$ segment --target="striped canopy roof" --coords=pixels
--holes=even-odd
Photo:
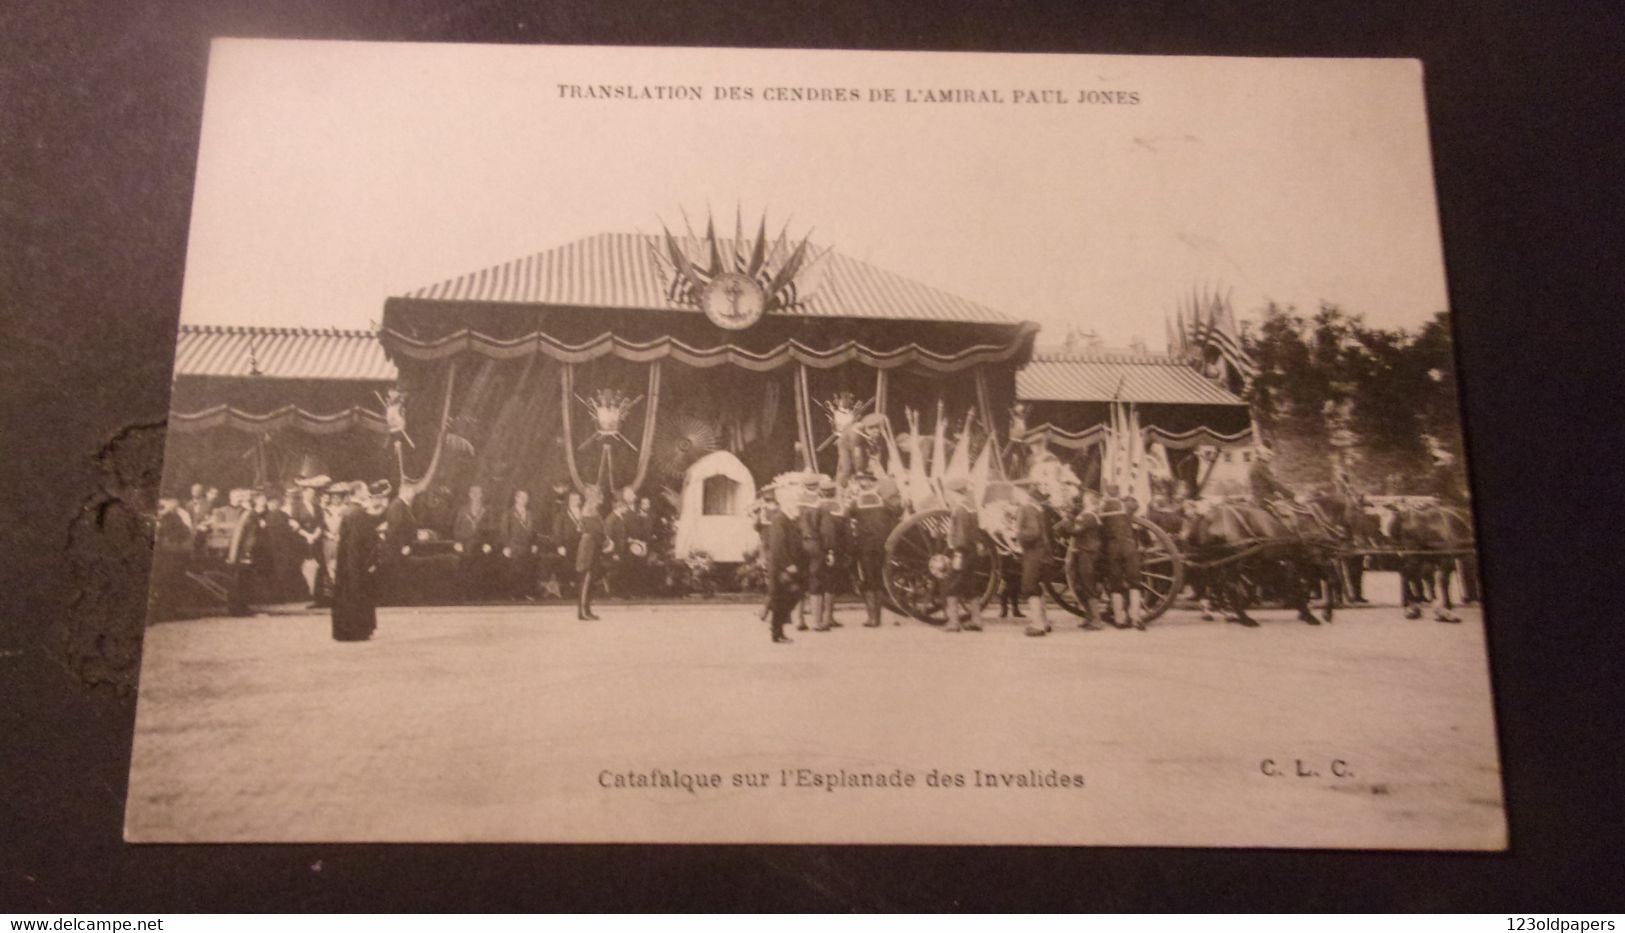
[[[403,297],[428,300],[475,301],[581,307],[599,307],[701,313],[668,298],[669,272],[653,254],[664,240],[655,235],[612,233],[600,234],[412,291]],[[805,276],[818,282],[811,297],[789,310],[773,313],[803,316],[1005,324],[1018,323],[999,311],[879,268],[834,251]],[[724,257],[731,254],[733,240],[718,239]],[[697,241],[679,237],[686,246]]]
[[[267,377],[271,378],[377,382],[395,382],[397,369],[386,357],[374,332],[351,330],[182,324],[179,329],[175,369],[176,376]]]
[[[1141,404],[1207,405],[1246,406],[1243,400],[1202,375],[1185,362],[1160,354],[1048,351],[1038,350],[1028,365],[1017,372],[1017,398],[1024,401],[1091,402],[1109,402],[1114,399]]]

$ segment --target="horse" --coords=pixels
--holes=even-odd
[[[1382,542],[1383,536],[1381,520],[1367,510],[1365,501],[1357,494],[1346,490],[1323,490],[1312,495],[1308,501],[1330,527],[1333,537],[1344,544],[1357,548],[1375,546]],[[1340,582],[1345,595],[1350,597],[1349,602],[1366,603],[1363,592],[1365,555],[1345,556],[1339,560]]]
[[[1311,585],[1320,583],[1326,592],[1325,621],[1331,621],[1341,582],[1328,556],[1334,546],[1335,530],[1317,510],[1274,509],[1251,503],[1223,502],[1191,517],[1182,534],[1183,551],[1190,557],[1197,590],[1214,600],[1221,610],[1228,609],[1237,623],[1251,627],[1259,624],[1246,613],[1260,585],[1272,575],[1304,623],[1318,625],[1322,620],[1314,614],[1308,602]]]
[[[1433,611],[1437,622],[1460,623],[1449,588],[1459,552],[1472,549],[1474,538],[1470,520],[1463,510],[1449,506],[1429,504],[1396,508],[1390,514],[1386,537],[1405,552],[1401,559],[1401,587],[1406,619],[1420,619],[1423,605],[1438,600]]]

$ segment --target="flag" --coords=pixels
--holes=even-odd
[[[959,433],[956,443],[943,471],[943,477],[960,478],[968,477],[970,465],[971,430],[974,422],[975,409],[971,408],[967,415],[962,429]]]
[[[969,470],[968,481],[973,501],[978,507],[982,504],[988,485],[993,465],[993,451],[997,443],[996,436],[990,434],[982,446]]]
[[[946,428],[945,405],[943,401],[939,399],[935,419],[931,454],[928,470],[929,477],[934,483],[941,480],[944,475],[947,457],[946,446]]]

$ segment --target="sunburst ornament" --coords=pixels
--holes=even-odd
[[[662,237],[658,244],[650,242],[651,254],[668,279],[667,298],[671,303],[702,310],[715,325],[728,330],[742,330],[755,324],[763,315],[804,306],[817,293],[831,249],[818,250],[810,245],[810,232],[792,247],[786,222],[775,240],[768,237],[766,214],[761,217],[755,237],[745,236],[741,215],[736,210],[736,230],[732,241],[718,237],[713,219],[708,214],[704,236],[695,236],[684,214],[685,237],[676,237],[662,221]]]

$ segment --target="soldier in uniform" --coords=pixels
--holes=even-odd
[[[848,591],[848,581],[850,577],[851,523],[844,506],[838,497],[838,485],[833,477],[821,476],[818,485],[818,507],[827,514],[830,528],[830,556],[823,571],[825,578],[826,599],[823,617],[828,628],[839,628],[843,625],[835,618],[835,601],[838,594]]]
[[[1048,621],[1043,592],[1044,573],[1051,556],[1051,518],[1047,506],[1048,494],[1043,486],[1034,484],[1026,487],[1020,503],[1017,520],[1017,537],[1021,547],[1021,594],[1028,602],[1029,620],[1024,630],[1026,635],[1036,637],[1045,635],[1052,630],[1052,624]]]
[[[797,521],[784,512],[778,501],[778,497],[798,494],[797,490],[789,486],[770,486],[762,515],[766,522],[764,551],[766,568],[771,637],[774,643],[788,643],[792,640],[784,634],[784,630],[803,594],[805,562],[802,533]]]
[[[468,488],[466,501],[459,506],[453,518],[452,529],[453,549],[459,556],[459,578],[461,599],[466,602],[483,596],[482,578],[491,548],[489,539],[489,513],[483,498],[483,488],[475,483]]]
[[[1108,484],[1100,508],[1103,565],[1105,569],[1104,582],[1112,615],[1121,627],[1131,626],[1144,631],[1138,586],[1140,571],[1139,543],[1134,530],[1134,517],[1140,505],[1132,495],[1120,494],[1117,486]]]
[[[1248,471],[1248,478],[1252,496],[1256,504],[1266,506],[1279,499],[1294,499],[1294,492],[1274,476],[1271,466],[1275,456],[1273,450],[1266,445],[1260,444],[1257,448],[1253,462]]]
[[[944,488],[950,509],[947,562],[941,581],[941,594],[944,601],[946,621],[944,632],[981,631],[981,593],[976,585],[975,570],[980,542],[980,525],[977,513],[972,506],[967,480],[962,477],[945,479]]]
[[[1076,513],[1062,524],[1058,530],[1072,538],[1071,556],[1073,575],[1076,586],[1074,594],[1083,610],[1083,620],[1078,627],[1086,630],[1094,631],[1104,628],[1097,620],[1093,602],[1098,585],[1097,572],[1103,541],[1103,532],[1100,515],[1100,496],[1095,490],[1087,489],[1082,492],[1082,500]]]
[[[900,507],[885,497],[873,472],[865,471],[856,474],[850,495],[849,509],[852,521],[858,576],[857,584],[866,607],[865,627],[881,627],[883,619],[882,596],[884,587],[885,543],[900,518]]]
[[[822,477],[817,474],[808,474],[803,480],[800,509],[797,517],[802,537],[802,548],[805,559],[804,579],[808,606],[813,616],[813,630],[822,632],[830,630],[833,613],[833,589],[831,585],[836,559],[836,521],[834,515],[823,507],[820,492]]]
[[[589,487],[584,494],[575,554],[575,567],[578,578],[578,620],[595,621],[599,619],[592,611],[592,590],[601,572],[602,556],[607,540],[604,520],[601,516],[601,502],[602,494],[597,487]]]

